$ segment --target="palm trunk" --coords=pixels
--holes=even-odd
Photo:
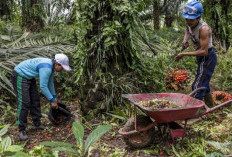
[[[225,25],[224,27],[226,28],[225,35],[225,46],[227,51],[230,46],[229,35],[230,35],[229,26],[229,14],[228,16],[229,9],[228,11],[231,1],[229,0],[221,0],[222,8],[222,13],[225,17]]]
[[[10,20],[11,10],[11,6],[13,2],[11,1],[13,0],[1,0],[0,3],[0,18],[1,18],[5,20]]]
[[[154,26],[154,30],[158,30],[160,28],[159,23],[160,25],[160,11],[159,4],[159,0],[154,0],[153,5],[153,18]]]
[[[43,5],[42,1],[38,0],[22,0],[22,26],[27,29],[34,32],[34,31],[38,31],[42,29],[43,29],[44,25],[42,18],[42,17],[44,13],[43,8],[42,4]]]
[[[175,18],[169,15],[165,15],[165,22],[164,22],[167,27],[170,28],[171,27],[173,22],[175,19]]]

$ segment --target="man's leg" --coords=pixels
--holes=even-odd
[[[204,98],[205,104],[209,107],[213,107],[215,105],[213,99],[211,92],[206,92]]]
[[[25,132],[25,131],[27,124],[27,117],[30,104],[30,96],[29,91],[30,85],[30,81],[25,78],[24,78],[20,76],[15,72],[13,72],[13,85],[15,93],[17,98],[16,97],[17,105],[17,119],[16,123],[18,124],[19,128],[19,132],[20,138],[21,140],[25,140],[28,138]]]
[[[205,66],[205,58],[207,57],[201,57],[201,59],[198,59],[198,64],[197,73],[195,77],[195,80],[192,85],[192,90],[194,90],[201,87],[207,87],[202,85],[204,84],[202,84],[205,78],[206,70],[204,64]],[[200,90],[194,94],[193,97],[194,97],[200,100],[203,100],[203,98],[205,94],[206,90]]]
[[[204,87],[208,88],[206,90],[202,90],[198,92],[195,94],[195,98],[202,100],[204,99],[206,104],[210,106],[214,105],[213,104],[212,101],[213,103],[212,95],[211,95],[209,83],[211,79],[217,62],[217,58],[214,50],[211,50],[207,56],[201,58],[200,62],[198,62],[198,68],[196,78],[192,86],[192,88],[193,90],[200,87]]]
[[[36,80],[34,79],[31,80],[30,95],[31,99],[30,114],[32,118],[33,122],[35,126],[40,126],[41,122],[40,123],[41,113],[40,98],[37,88],[36,84]]]
[[[210,54],[209,58],[210,58],[207,65],[206,64],[207,71],[206,75],[208,83],[208,87],[206,91],[206,93],[204,97],[205,104],[209,107],[213,107],[214,105],[214,103],[212,95],[209,87],[209,83],[212,77],[212,75],[214,71],[217,61],[217,58],[214,50],[212,49],[210,53],[209,51],[209,56]]]

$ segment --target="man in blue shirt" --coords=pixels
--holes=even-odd
[[[67,56],[63,54],[56,54],[53,59],[43,58],[35,58],[26,60],[17,65],[14,69],[12,76],[12,81],[17,100],[17,123],[19,127],[19,139],[24,140],[29,139],[25,131],[27,124],[27,116],[29,111],[32,118],[34,126],[38,129],[45,129],[46,127],[40,123],[41,113],[40,100],[39,95],[36,84],[36,80],[35,78],[39,77],[40,87],[42,92],[49,101],[51,103],[51,107],[58,108],[57,101],[57,97],[55,91],[53,79],[54,79],[54,72],[60,72],[63,70],[68,71],[72,70],[69,65],[69,60]]]

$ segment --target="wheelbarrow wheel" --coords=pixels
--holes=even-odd
[[[154,134],[156,129],[152,128],[151,129],[138,133],[130,135],[123,136],[125,143],[129,146],[135,148],[143,148],[149,146],[153,141]],[[138,116],[137,117],[137,129],[143,128],[147,126],[151,123],[152,123],[151,119],[147,116],[140,115]],[[128,120],[123,129],[124,132],[126,132],[134,130],[134,117]]]

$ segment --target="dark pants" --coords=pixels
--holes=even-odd
[[[203,100],[203,96],[204,97],[206,92],[210,92],[210,88],[209,83],[211,79],[213,73],[217,62],[217,57],[214,49],[212,48],[208,50],[208,55],[206,56],[197,56],[197,65],[198,63],[197,73],[195,79],[195,80],[192,85],[192,90],[193,90],[200,87],[206,87],[206,90],[201,90],[197,92],[194,96],[194,97],[198,99]]]
[[[18,73],[14,71],[12,75],[12,81],[14,89],[15,95],[16,93],[17,109],[17,123],[19,127],[19,131],[25,130],[27,125],[27,119],[28,113],[30,110],[30,114],[32,118],[34,125],[38,126],[39,124],[40,126],[41,110],[40,103],[40,99],[36,84],[36,79],[27,79],[17,74]]]

